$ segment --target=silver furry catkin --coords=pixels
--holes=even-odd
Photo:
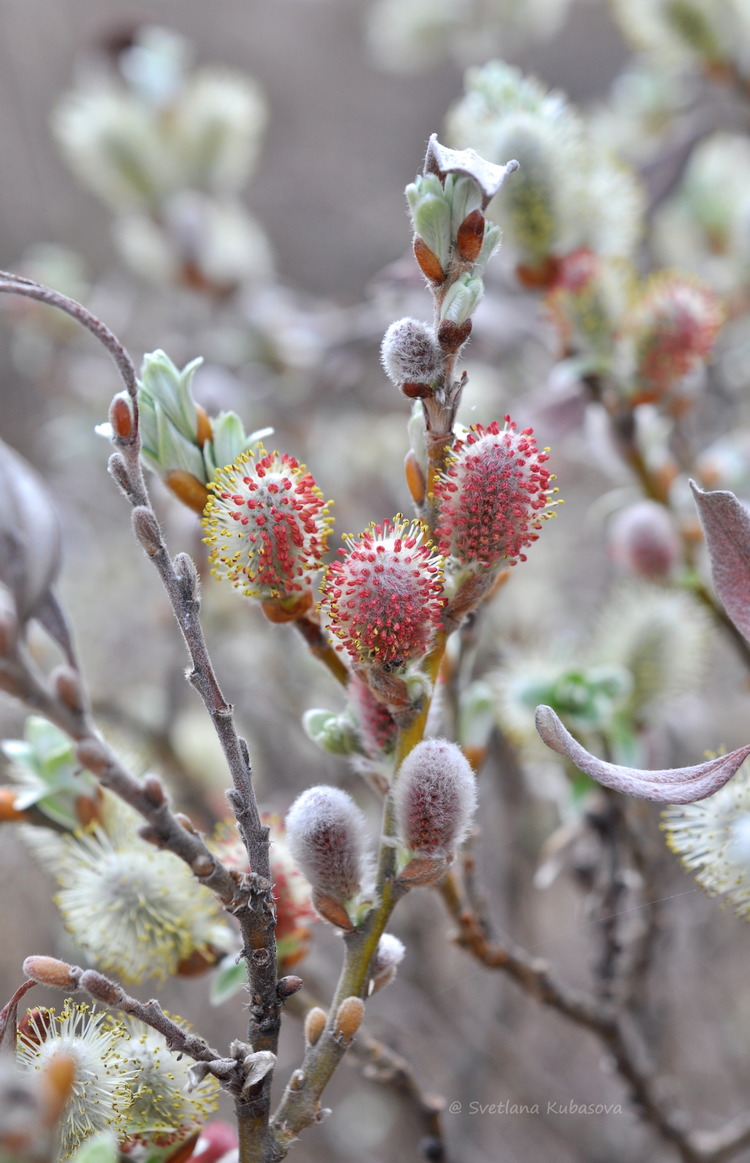
[[[294,801],[286,818],[287,841],[294,860],[315,891],[344,905],[358,895],[369,873],[370,863],[366,822],[363,814],[348,794],[334,787],[316,786],[305,791]]]
[[[381,361],[386,374],[397,387],[405,383],[429,383],[439,374],[445,356],[437,341],[433,328],[425,322],[407,316],[391,324],[383,338],[381,348]]]
[[[450,860],[469,829],[476,807],[476,782],[472,768],[458,745],[443,739],[430,739],[419,743],[404,761],[399,770],[394,793],[394,801],[399,838],[404,846],[417,854]]]

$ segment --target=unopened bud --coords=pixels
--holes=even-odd
[[[77,990],[81,976],[81,970],[53,957],[41,955],[33,955],[26,958],[23,963],[23,972],[31,979],[39,984],[45,985],[64,990]]]
[[[213,860],[208,856],[204,854],[196,857],[190,865],[191,870],[196,877],[200,879],[205,879],[212,875],[215,870],[215,865]]]
[[[132,406],[128,393],[122,392],[114,396],[109,409],[109,421],[114,435],[122,441],[130,441],[134,428],[134,418]]]
[[[337,1011],[334,1026],[334,1038],[345,1045],[350,1044],[360,1027],[364,1014],[364,1004],[360,998],[355,996],[351,996],[343,1000]]]
[[[320,708],[311,708],[303,714],[302,724],[307,736],[322,749],[330,754],[348,755],[360,749],[356,728],[350,717],[345,714],[340,714]]]
[[[466,261],[473,263],[478,257],[483,245],[485,226],[485,219],[480,210],[476,209],[467,215],[459,227],[457,234],[457,245],[460,255]]]
[[[132,495],[132,487],[127,465],[123,457],[119,453],[115,453],[109,458],[108,465],[108,472],[125,496],[130,499]]]
[[[85,709],[85,697],[80,677],[77,671],[66,665],[61,665],[53,670],[50,676],[50,683],[58,698],[63,704],[76,714],[80,715]]]
[[[295,975],[287,975],[279,979],[276,989],[277,995],[282,1001],[285,1001],[299,991],[302,987],[304,983],[302,979]]]
[[[397,774],[394,803],[399,837],[406,848],[421,856],[450,859],[468,831],[476,808],[476,781],[471,767],[458,745],[443,739],[431,739],[420,742],[404,760]]]
[[[364,815],[348,794],[337,788],[318,786],[306,790],[295,801],[286,818],[287,841],[294,860],[313,888],[319,893],[345,905],[359,894],[363,881],[369,870],[367,826]]]
[[[185,597],[189,600],[197,600],[200,582],[197,568],[192,558],[186,553],[179,553],[174,557],[173,565]]]
[[[418,234],[414,236],[413,249],[416,260],[422,272],[430,282],[439,285],[445,281],[446,275],[439,259]]]
[[[96,999],[107,1005],[116,1006],[122,1001],[124,994],[121,987],[95,970],[85,970],[81,975],[79,982],[79,987]]]
[[[448,354],[452,354],[458,351],[468,338],[472,330],[472,320],[468,317],[463,323],[457,324],[448,319],[443,319],[438,326],[437,336],[441,349]]]
[[[648,580],[667,580],[678,565],[681,555],[680,539],[671,517],[665,507],[653,500],[645,499],[622,510],[613,518],[609,530],[610,549],[616,562],[631,573]]]
[[[306,1016],[304,1026],[304,1032],[307,1045],[312,1046],[317,1043],[325,1028],[327,1020],[327,1016],[324,1010],[319,1007],[312,1007]]]
[[[100,777],[104,776],[109,766],[110,758],[106,746],[94,736],[89,736],[76,744],[75,751],[76,757],[83,767]]]
[[[176,820],[184,830],[192,834],[196,834],[196,829],[190,817],[181,812],[177,812],[175,815]]]
[[[166,801],[166,797],[163,785],[158,777],[152,773],[147,773],[142,782],[142,788],[145,798],[154,806],[160,806]]]
[[[405,947],[402,941],[390,933],[384,933],[380,938],[370,972],[370,989],[372,993],[377,992],[392,981],[396,974],[397,969],[405,954]]]
[[[428,384],[437,377],[441,369],[444,357],[437,342],[433,328],[420,320],[408,317],[392,323],[384,335],[381,347],[381,360],[387,376],[397,387],[404,383]]]
[[[46,485],[34,469],[12,448],[0,441],[0,495],[2,502],[0,509],[0,581],[11,595],[19,621],[23,623],[31,617],[47,596],[57,577],[60,565],[61,538],[58,517]]]
[[[133,530],[137,539],[147,554],[152,557],[159,553],[163,546],[159,524],[153,512],[145,506],[137,506],[132,513]]]

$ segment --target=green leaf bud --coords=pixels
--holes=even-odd
[[[165,413],[181,434],[193,440],[197,440],[198,426],[198,416],[192,393],[192,380],[195,372],[202,363],[202,357],[195,358],[180,371],[162,349],[145,355],[141,369],[139,398],[145,396],[153,399],[157,408]]]
[[[483,284],[481,280],[466,274],[450,287],[446,294],[441,306],[441,317],[459,325],[469,319],[476,308],[483,295]]]
[[[416,232],[439,260],[443,268],[447,267],[450,258],[452,234],[451,229],[451,201],[446,195],[438,178],[432,174],[418,179],[406,189],[410,206],[413,225]]]
[[[201,450],[178,430],[163,410],[156,409],[156,461],[160,475],[179,469],[189,472],[200,481],[206,483],[205,467]]]
[[[355,725],[349,715],[335,713],[325,709],[313,708],[306,711],[301,722],[308,737],[322,749],[330,754],[345,755],[362,752]]]

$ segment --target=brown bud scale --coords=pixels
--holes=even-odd
[[[174,469],[167,473],[165,480],[166,485],[180,501],[197,513],[202,515],[209,497],[207,487],[191,473],[186,470]]]
[[[115,396],[110,406],[109,415],[110,423],[114,432],[121,440],[126,441],[130,440],[133,434],[133,413],[128,401],[121,396]]]
[[[457,352],[468,338],[472,329],[472,321],[470,317],[460,325],[448,320],[442,320],[438,328],[437,334],[438,342],[443,350],[449,354]]]
[[[405,456],[404,467],[406,481],[412,498],[418,506],[422,506],[426,498],[426,480],[414,450],[410,449]]]
[[[414,255],[419,266],[426,278],[438,285],[445,281],[446,275],[438,258],[430,249],[420,236],[416,235],[413,244]]]
[[[475,262],[481,250],[484,238],[485,226],[485,219],[480,210],[475,209],[464,219],[457,231],[457,247],[462,258],[468,262]]]
[[[197,422],[197,434],[196,438],[199,447],[202,448],[207,441],[211,440],[213,435],[211,421],[204,409],[200,405],[196,404]]]
[[[359,1029],[364,1015],[364,1004],[360,998],[355,996],[350,996],[342,1002],[336,1014],[334,1029],[334,1036],[339,1040],[347,1044],[351,1042]]]
[[[105,745],[93,736],[89,736],[78,743],[75,749],[76,757],[83,767],[100,777],[104,776],[109,766],[109,756]]]
[[[308,1013],[306,1017],[304,1027],[305,1039],[308,1045],[312,1046],[317,1043],[325,1028],[327,1020],[327,1016],[324,1010],[319,1007],[313,1007]]]

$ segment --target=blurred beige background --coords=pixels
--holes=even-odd
[[[419,76],[389,76],[372,65],[361,32],[366,5],[359,0],[170,0],[149,4],[94,0],[0,0],[0,266],[11,268],[31,242],[58,242],[80,251],[96,277],[115,265],[106,212],[74,179],[58,158],[48,133],[49,108],[71,81],[78,51],[95,39],[144,20],[166,23],[195,41],[200,59],[252,72],[265,88],[271,113],[266,146],[246,199],[273,239],[281,282],[346,305],[359,302],[370,279],[409,248],[402,189],[417,171],[426,142],[461,89],[460,69],[447,63]],[[412,1059],[424,1088],[464,1104],[464,1117],[445,1115],[450,1163],[670,1163],[671,1155],[638,1126],[596,1043],[524,998],[503,978],[482,971],[445,941],[447,924],[432,893],[410,896],[394,929],[410,943],[409,957],[397,981],[372,1007],[372,1029]],[[188,748],[215,766],[217,758],[193,719],[194,703],[182,680],[183,652],[146,562],[131,551],[124,505],[104,477],[104,453],[78,433],[50,470],[65,509],[70,548],[62,587],[73,613],[96,698],[106,705],[124,688],[133,716],[170,699]],[[653,1001],[661,1022],[656,1041],[667,1070],[679,1070],[681,1100],[711,1126],[744,1106],[750,1076],[746,1051],[750,1003],[745,984],[746,926],[703,897],[664,850],[660,870],[671,923]],[[335,694],[279,632],[216,597],[207,616],[212,636],[226,635],[218,668],[249,735],[263,798],[282,808],[302,785],[332,778],[360,791],[342,762],[322,758],[296,726],[314,691],[332,703]],[[529,888],[543,829],[527,815],[510,764],[505,789],[491,783],[483,789],[482,856],[489,899],[501,925],[537,954],[552,957],[570,981],[585,977],[591,923],[569,883],[537,895]],[[346,1064],[327,1096],[336,1115],[307,1136],[291,1157],[306,1163],[411,1163],[420,1132],[412,1111]],[[518,62],[582,102],[604,91],[624,53],[605,4],[591,1],[573,7],[569,23],[552,44],[528,48]],[[0,835],[0,877],[4,885],[0,1002],[17,981],[23,955],[64,949],[42,873],[28,864],[11,833]],[[0,324],[0,432],[49,473],[39,429],[74,411],[66,399],[20,378],[9,358],[8,325]],[[622,1102],[626,1113],[606,1119],[471,1117],[470,1102],[562,1102]],[[224,1045],[243,1022],[241,997],[217,1013],[203,1008],[204,982],[179,982],[167,1001]],[[322,925],[304,975],[310,986],[326,992],[341,949]],[[174,548],[193,548],[198,538],[161,498]],[[288,1022],[279,1073],[284,1078],[300,1057],[300,1028]],[[140,321],[142,348],[163,342],[157,326]],[[280,425],[309,433],[310,418],[283,414]],[[549,537],[555,562],[566,557],[564,541]],[[91,609],[92,587],[106,600],[106,611]],[[102,414],[115,383],[101,384]],[[586,539],[566,513],[570,538]],[[289,726],[267,730],[277,715]]]

